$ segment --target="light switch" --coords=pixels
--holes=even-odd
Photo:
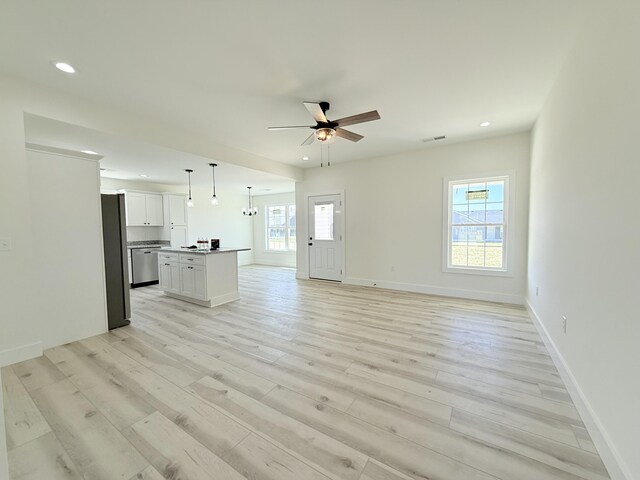
[[[0,251],[10,251],[11,249],[11,242],[10,238],[0,238]]]

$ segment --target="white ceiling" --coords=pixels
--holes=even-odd
[[[302,167],[318,165],[319,146],[299,147],[308,134],[307,130],[268,132],[267,126],[312,124],[301,101],[331,101],[330,120],[378,108],[383,119],[349,128],[366,137],[356,144],[340,139],[331,147],[332,163],[422,148],[421,138],[443,135],[454,141],[530,129],[574,38],[580,15],[580,0],[511,1],[507,0],[282,0],[274,1],[172,0],[3,0],[0,18],[0,70],[67,92],[184,127],[222,144]],[[77,75],[65,75],[52,68],[51,61],[66,61],[80,69]],[[490,119],[495,125],[482,129],[477,124]],[[313,157],[307,164],[300,160],[304,154]]]
[[[101,154],[100,166],[105,169],[100,175],[109,178],[172,185],[188,185],[188,176],[184,169],[192,169],[192,185],[212,188],[212,172],[209,163],[216,163],[216,185],[218,193],[230,192],[247,194],[246,186],[252,186],[252,194],[259,195],[291,192],[295,191],[295,183],[289,179],[239,166],[208,159],[190,154],[138,142],[58,121],[30,114],[25,114],[25,135],[26,143],[75,151],[89,150]],[[149,176],[145,178],[140,177],[141,173]]]

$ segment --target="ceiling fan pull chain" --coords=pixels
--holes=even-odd
[[[321,169],[323,166],[323,145],[324,144],[320,143],[321,155]]]
[[[330,146],[331,145],[327,144],[327,166],[330,167]]]

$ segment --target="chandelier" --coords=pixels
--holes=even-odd
[[[249,199],[248,208],[242,208],[242,211],[243,215],[250,216],[254,216],[258,214],[258,209],[252,206],[251,187],[247,187],[249,194]]]

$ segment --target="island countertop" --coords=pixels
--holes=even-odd
[[[170,252],[186,254],[199,254],[204,255],[226,253],[246,251],[250,251],[250,248],[235,248],[237,249],[229,248],[222,248],[215,250],[201,250],[197,249],[177,248],[166,247],[160,249],[159,252]]]

